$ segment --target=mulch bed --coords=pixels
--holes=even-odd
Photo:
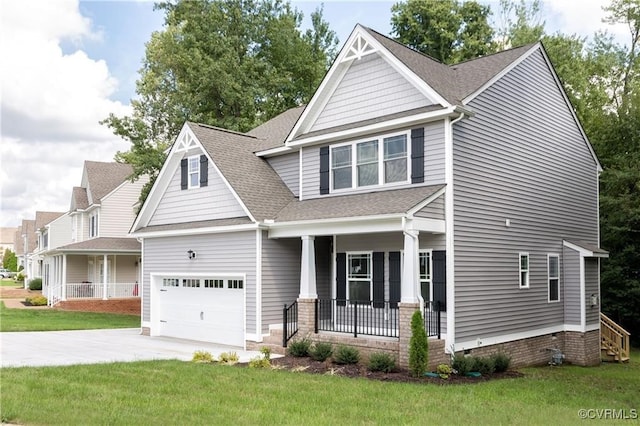
[[[524,376],[521,372],[511,370],[501,373],[495,373],[489,376],[471,377],[460,376],[453,374],[447,379],[436,378],[432,377],[413,377],[408,370],[398,368],[394,371],[390,373],[378,372],[372,372],[367,369],[365,365],[360,364],[350,365],[341,365],[335,364],[330,361],[320,362],[307,357],[300,357],[284,356],[286,357],[277,358],[270,360],[273,366],[291,371],[313,374],[324,374],[355,378],[362,378],[374,380],[396,382],[423,383],[430,383],[440,385],[461,384],[465,384],[485,382],[490,380],[519,378]]]

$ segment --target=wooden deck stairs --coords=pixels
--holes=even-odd
[[[630,357],[630,333],[616,323],[604,314],[600,312],[601,358],[603,361],[614,362],[627,362]]]

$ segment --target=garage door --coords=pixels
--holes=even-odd
[[[213,278],[209,279],[195,278],[163,278],[159,284],[159,335],[238,346],[244,346],[245,342],[244,331],[244,278]]]

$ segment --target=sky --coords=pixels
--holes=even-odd
[[[129,144],[113,135],[109,129],[98,123],[112,113],[122,116],[130,113],[130,100],[135,97],[135,86],[147,42],[152,32],[162,30],[164,17],[161,11],[154,11],[151,1],[4,0],[0,4],[0,161],[0,227],[18,226],[23,219],[34,219],[36,211],[68,211],[70,204],[72,187],[81,185],[83,161],[112,161],[117,151],[127,151]],[[598,30],[609,30],[621,44],[628,43],[625,26],[614,27],[600,22],[605,15],[601,8],[608,0],[543,0],[543,14],[548,34],[558,31],[588,37]],[[389,34],[392,1],[349,1],[325,0],[323,16],[340,38],[340,47],[358,22],[385,34]],[[304,14],[303,28],[310,25],[310,15],[322,2],[307,0],[290,2]],[[498,0],[479,0],[484,4],[489,4],[494,12],[494,19],[498,19]]]

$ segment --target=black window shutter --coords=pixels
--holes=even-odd
[[[344,306],[346,303],[346,253],[337,253],[336,258],[336,297],[338,306]]]
[[[188,188],[188,168],[187,170],[188,164],[188,160],[185,158],[181,160],[181,189],[184,190]]]
[[[384,252],[373,252],[373,306],[377,308],[384,308]]]
[[[412,183],[420,183],[424,182],[424,128],[411,129],[411,157]]]
[[[329,194],[329,147],[325,146],[320,148],[320,194]]]
[[[389,299],[391,308],[397,308],[399,301],[400,303],[401,289],[401,252],[389,252]]]
[[[207,155],[201,155],[200,158],[200,187],[204,187],[208,185],[208,160],[206,156]]]
[[[440,306],[441,310],[446,310],[446,251],[434,251],[432,253],[433,277],[433,302],[440,302]]]

